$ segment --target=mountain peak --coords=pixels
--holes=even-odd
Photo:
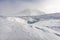
[[[16,14],[20,14],[20,16],[33,16],[45,14],[45,13],[39,10],[35,9],[25,9],[20,12]]]

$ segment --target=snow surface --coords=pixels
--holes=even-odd
[[[42,22],[41,18],[40,20],[41,16],[35,17],[37,16],[33,17],[32,16],[30,17],[31,16],[27,17],[29,16],[25,17],[10,17],[4,16],[0,16],[0,40],[60,40],[60,29],[59,31],[60,27],[60,24],[59,26],[60,22],[60,21],[59,17],[57,20],[56,18],[58,17],[54,18],[56,16],[51,17],[54,19],[50,19],[45,16],[44,15],[43,18],[44,20]],[[30,22],[34,22],[35,23],[29,23]],[[45,17],[47,18],[45,19],[44,17]],[[47,19],[48,19],[50,20],[45,20]],[[37,18],[37,19],[36,20],[36,18]],[[29,22],[28,22],[28,21],[29,21]]]

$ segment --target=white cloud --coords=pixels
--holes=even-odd
[[[47,13],[51,13],[60,12],[60,0],[46,0],[46,1],[43,6],[42,9],[43,10]]]
[[[39,0],[31,0],[31,1],[29,0],[29,1],[26,0],[25,2],[24,0],[20,0],[20,1],[18,0],[18,1],[17,0],[14,1],[14,0],[13,0],[13,2],[10,1],[3,1],[0,3],[0,15],[13,15],[27,8],[33,8],[34,9],[34,8],[37,8],[38,5],[38,2]],[[33,1],[33,2],[32,2]]]
[[[60,12],[60,0],[11,0],[7,1],[7,0],[6,1],[2,1],[0,0],[0,15],[13,15],[20,12],[21,11],[27,8],[34,9],[38,9],[47,13],[58,12]]]

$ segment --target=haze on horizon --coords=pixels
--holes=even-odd
[[[60,5],[60,0],[0,0],[0,15],[5,15],[3,14],[8,15],[13,15],[18,13],[22,11],[23,10],[28,8],[29,9],[35,9],[36,10],[37,9],[44,12],[48,14],[51,13],[57,13],[55,12],[59,13],[60,11],[60,7],[59,3]]]

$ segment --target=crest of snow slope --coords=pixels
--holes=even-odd
[[[46,14],[42,15],[30,16],[29,20],[28,21],[29,24],[33,24],[40,21],[51,20],[51,19],[55,20],[55,19],[59,20],[60,18],[60,13],[54,13],[50,14]],[[30,18],[31,18],[31,19],[30,20]]]

